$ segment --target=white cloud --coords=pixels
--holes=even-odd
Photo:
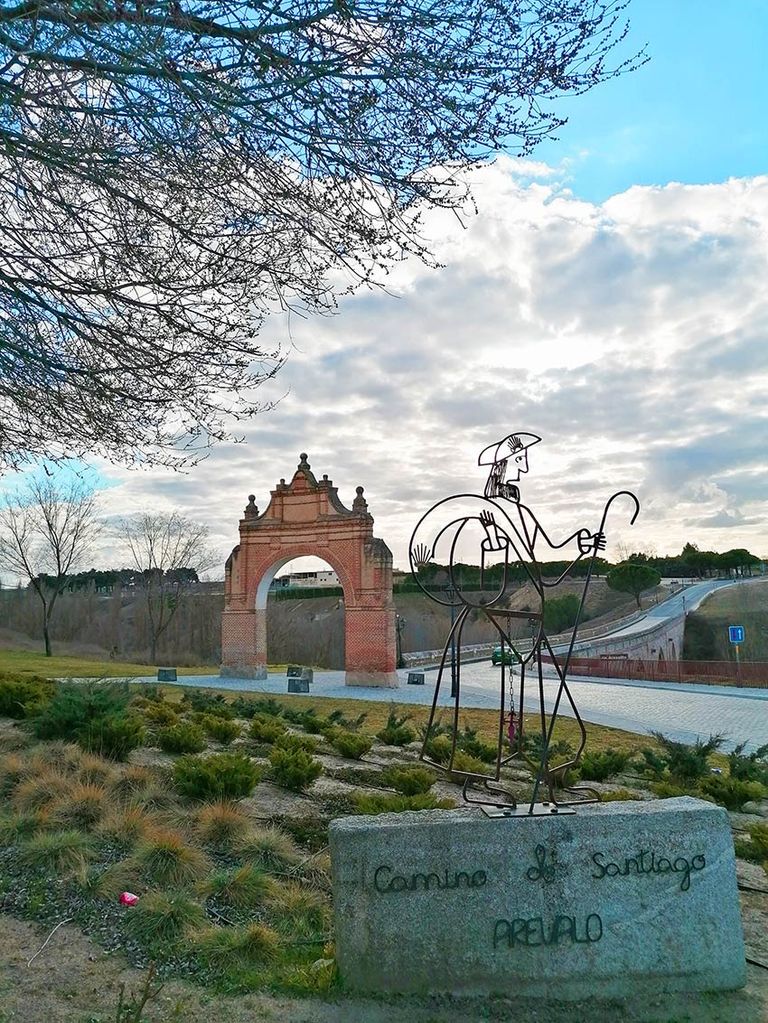
[[[768,302],[763,288],[768,270],[768,177],[699,186],[634,187],[598,206],[583,201],[560,188],[550,168],[503,159],[475,175],[474,191],[481,213],[463,229],[445,212],[426,216],[424,229],[443,268],[431,270],[410,261],[395,268],[384,292],[364,292],[342,302],[337,317],[290,323],[296,347],[272,388],[271,395],[287,394],[276,409],[245,427],[247,444],[221,447],[187,476],[102,470],[120,484],[104,493],[104,509],[124,513],[144,507],[177,508],[209,524],[222,553],[236,543],[238,519],[251,492],[262,509],[279,477],[291,478],[301,451],[307,451],[314,471],[331,475],[348,506],[362,483],[380,536],[392,547],[397,565],[406,566],[405,544],[416,521],[432,502],[459,490],[482,489],[484,479],[475,462],[480,449],[514,429],[537,431],[545,440],[534,452],[522,494],[553,533],[597,524],[603,502],[616,488],[636,489],[644,509],[631,533],[619,511],[609,525],[609,542],[673,552],[706,528],[706,545],[716,549],[743,546],[766,554],[768,418]],[[285,323],[275,320],[265,330],[265,344],[280,339]]]

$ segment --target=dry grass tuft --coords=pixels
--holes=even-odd
[[[50,817],[53,824],[90,831],[99,823],[107,811],[110,803],[110,792],[104,785],[87,782],[75,782],[68,791],[50,804]]]
[[[149,832],[139,843],[131,859],[140,878],[147,883],[164,887],[180,887],[200,880],[210,871],[210,862],[204,852],[197,847],[189,843],[181,833],[168,829],[157,828]]]
[[[290,836],[275,827],[268,826],[261,828],[252,828],[237,844],[237,851],[243,857],[268,870],[281,870],[299,863],[305,855]]]
[[[53,871],[58,874],[81,873],[86,869],[87,863],[94,855],[91,837],[77,830],[65,830],[34,835],[22,843],[19,849],[19,860],[25,866]]]
[[[15,753],[8,753],[0,759],[0,794],[7,796],[29,773],[29,763],[28,759]]]
[[[143,945],[151,947],[160,944],[165,945],[177,942],[187,934],[204,923],[205,913],[201,906],[182,893],[166,892],[148,892],[130,912],[126,919],[126,930]]]
[[[305,936],[322,934],[330,924],[330,903],[327,897],[307,886],[294,882],[276,882],[274,892],[269,901],[272,916],[278,931]]]
[[[301,878],[304,883],[317,890],[328,894],[331,890],[331,871],[330,856],[327,851],[321,851],[309,857],[290,872],[295,876]]]
[[[201,841],[206,845],[221,849],[231,849],[248,833],[250,826],[249,818],[236,804],[229,801],[217,801],[202,806],[195,816],[195,829]]]
[[[213,966],[226,967],[234,962],[241,966],[251,966],[271,962],[278,955],[279,937],[275,931],[259,922],[245,926],[225,928],[211,927],[201,931],[194,937],[194,945],[199,955]]]
[[[32,777],[27,777],[18,784],[12,796],[12,804],[19,812],[31,812],[48,808],[55,802],[65,796],[71,788],[73,783],[71,777],[50,768],[44,772]]]
[[[35,747],[30,758],[30,770],[36,773],[53,768],[62,773],[68,774],[77,772],[85,755],[80,747],[75,744],[59,740],[49,740],[39,746]]]
[[[28,838],[47,827],[49,820],[47,813],[43,811],[32,813],[11,813],[0,816],[0,846],[11,846],[24,839]]]
[[[276,881],[249,863],[236,869],[215,871],[198,886],[198,892],[206,898],[213,898],[222,903],[236,908],[251,909],[263,905],[273,897],[276,891]]]
[[[117,770],[112,779],[111,784],[112,791],[120,799],[131,799],[138,798],[148,790],[154,789],[159,782],[153,769],[147,766],[129,764]]]
[[[139,806],[116,807],[102,819],[97,826],[98,833],[106,839],[120,846],[131,847],[147,837],[151,832],[156,831],[161,824],[160,818],[156,815]]]
[[[82,756],[77,773],[78,780],[82,782],[105,786],[112,785],[116,778],[115,766],[113,762],[96,755],[86,753]]]

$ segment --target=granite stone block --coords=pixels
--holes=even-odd
[[[732,838],[725,809],[686,797],[667,800],[607,803],[581,807],[577,814],[491,819],[475,808],[344,818],[331,822],[330,833],[337,955],[342,981],[358,991],[483,994],[496,993],[566,1000],[591,996],[620,997],[645,992],[730,989],[745,984],[745,963]]]

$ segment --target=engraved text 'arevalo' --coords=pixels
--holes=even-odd
[[[505,943],[510,949],[519,946],[528,947],[549,946],[570,943],[584,944],[597,942],[602,938],[603,930],[601,917],[595,913],[591,913],[581,920],[574,916],[564,915],[556,915],[549,924],[545,923],[542,917],[518,918],[511,920],[497,920],[494,925],[493,938],[493,949]]]

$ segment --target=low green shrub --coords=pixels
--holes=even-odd
[[[765,798],[768,793],[768,789],[759,782],[724,776],[713,775],[701,782],[701,790],[712,798],[717,803],[733,811],[739,811],[744,803]]]
[[[487,766],[484,762],[460,750],[456,750],[451,767],[451,773],[488,775]]]
[[[497,747],[485,742],[478,737],[475,729],[466,726],[457,732],[457,747],[465,753],[479,761],[487,764],[496,762],[497,756]]]
[[[252,717],[250,728],[250,734],[251,738],[258,742],[273,743],[286,732],[286,727],[279,719],[259,714]]]
[[[696,786],[692,786],[686,787],[674,782],[662,780],[651,784],[651,791],[659,798],[672,798],[689,795],[699,796],[700,792]]]
[[[231,718],[234,714],[232,708],[223,695],[197,689],[191,689],[184,692],[180,703],[190,710],[216,716]]]
[[[721,747],[724,741],[724,735],[710,735],[709,739],[705,742],[697,738],[694,744],[683,743],[670,739],[658,732],[650,732],[661,746],[667,769],[671,778],[683,782],[697,781],[706,777],[710,774],[708,759],[710,755]]]
[[[386,724],[377,734],[377,738],[386,745],[403,746],[415,741],[416,732],[405,723],[413,716],[409,714],[398,716],[397,709],[393,706],[389,712]]]
[[[273,698],[252,699],[240,696],[229,703],[230,708],[236,717],[249,719],[257,715],[278,717],[282,716],[283,707]]]
[[[207,916],[201,905],[182,893],[155,891],[146,894],[126,913],[124,926],[127,933],[142,946],[147,949],[175,943],[204,924]]]
[[[327,718],[328,723],[333,726],[347,731],[356,732],[361,728],[368,716],[367,712],[363,712],[354,718],[347,718],[339,708],[331,712]]]
[[[641,759],[636,761],[632,765],[636,771],[658,781],[662,781],[667,768],[667,760],[658,754],[655,750],[646,747],[640,750]]]
[[[392,765],[380,773],[381,781],[388,787],[393,788],[407,796],[411,796],[426,793],[436,781],[435,774],[427,768],[415,766],[409,766],[401,767]]]
[[[208,736],[221,744],[228,745],[241,734],[241,727],[236,721],[226,718],[210,715],[204,715],[201,724]]]
[[[748,832],[749,838],[734,836],[734,847],[736,856],[757,864],[763,864],[768,873],[768,823],[751,826]]]
[[[301,726],[308,734],[322,734],[333,726],[327,719],[316,714],[315,710],[311,708],[309,710],[299,713],[292,722]]]
[[[359,760],[372,748],[373,742],[371,738],[364,734],[337,729],[328,737],[332,747],[345,758]]]
[[[755,825],[749,828],[750,839],[759,857],[764,861],[768,861],[768,823]]]
[[[132,750],[139,748],[146,742],[147,734],[141,719],[131,714],[109,716],[94,721],[82,729],[78,739],[80,746],[89,753],[119,761],[125,761]]]
[[[304,750],[298,749],[289,750],[275,747],[270,754],[271,772],[272,778],[276,784],[293,791],[305,791],[322,772],[322,765]]]
[[[431,760],[439,764],[443,765],[448,763],[451,757],[453,746],[451,739],[444,735],[440,735],[430,739],[425,743],[424,750],[425,755]]]
[[[178,724],[160,729],[157,733],[157,745],[165,752],[171,754],[190,754],[202,752],[207,746],[207,740],[201,727],[191,722],[181,720]]]
[[[408,811],[453,808],[455,804],[451,799],[440,799],[429,792],[411,796],[399,795],[356,793],[353,797],[358,813],[368,815],[376,815],[384,813],[392,813]]]
[[[600,794],[600,802],[621,801],[639,801],[643,798],[636,793],[624,788],[620,788],[609,792],[604,792]]]
[[[747,781],[756,781],[768,786],[768,743],[748,754],[744,753],[747,743],[742,743],[728,754],[729,773],[731,777]]]
[[[260,778],[260,770],[246,755],[239,753],[217,753],[205,757],[193,756],[183,756],[174,765],[173,774],[174,782],[178,791],[185,796],[202,800],[211,799],[237,799],[250,795]]]
[[[62,739],[75,742],[87,751],[115,759],[125,759],[130,751],[144,742],[145,734],[142,722],[129,708],[131,696],[126,682],[98,682],[85,684],[62,683],[46,706],[32,720],[33,731],[40,739]]]
[[[317,749],[317,740],[310,736],[302,735],[297,733],[285,732],[276,739],[274,745],[282,749],[289,749],[287,750],[300,749],[312,754]]]
[[[141,707],[141,713],[145,720],[151,724],[165,726],[172,725],[178,722],[179,716],[177,709],[167,703],[160,701],[146,701],[144,706]]]
[[[57,688],[57,683],[41,676],[32,676],[20,677],[10,673],[0,673],[0,715],[20,720],[40,713],[53,697]]]
[[[579,764],[581,779],[602,782],[624,770],[630,758],[628,753],[608,748],[603,751],[597,752],[586,752]]]

